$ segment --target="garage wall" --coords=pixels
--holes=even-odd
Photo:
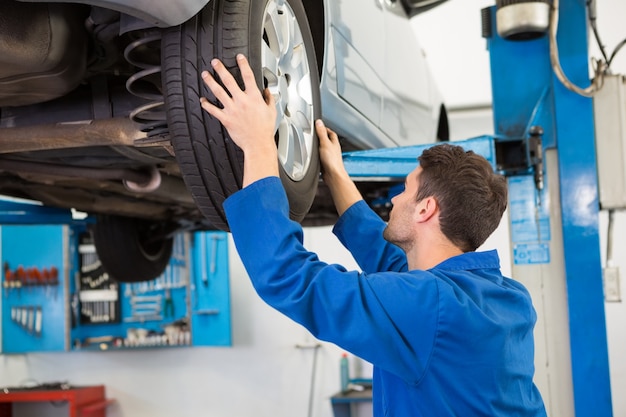
[[[231,242],[231,280],[233,348],[187,348],[108,352],[83,352],[0,356],[0,386],[65,380],[77,385],[105,384],[109,396],[118,401],[109,408],[109,417],[222,416],[226,417],[251,416],[285,417],[298,416],[332,417],[329,397],[339,389],[339,359],[341,351],[331,344],[321,343],[319,348],[307,348],[318,343],[304,330],[265,305],[254,293]],[[489,57],[480,34],[479,10],[494,3],[488,0],[451,0],[446,4],[425,14],[416,21],[416,30],[430,59],[450,109],[452,140],[492,133],[490,104]],[[626,398],[617,394],[626,388],[626,333],[623,329],[626,318],[626,308],[623,303],[607,303],[607,320],[615,416],[626,415]],[[306,229],[304,242],[324,260],[355,267],[349,256],[330,234],[330,228]],[[617,18],[626,15],[626,4],[621,0],[603,0],[599,6],[599,23],[603,39],[611,50],[625,35]],[[504,271],[510,272],[507,226],[503,224],[485,244],[484,249],[499,248]],[[626,264],[619,264],[626,250],[626,216],[622,213],[616,213],[614,252],[621,270],[626,272]],[[370,376],[370,366],[351,357],[352,375]],[[615,63],[616,72],[626,73],[626,52]],[[311,393],[314,357],[317,353],[315,384]],[[45,415],[65,415],[49,405]],[[602,213],[602,231],[606,230],[606,213]]]
[[[626,323],[626,305],[624,301],[605,303],[611,385],[614,416],[626,416],[626,397],[622,394],[626,388],[626,334],[624,330]],[[603,0],[598,2],[598,13],[597,20],[600,36],[609,55],[619,43],[626,38],[626,31],[623,25],[623,18],[626,14],[626,2],[619,0]],[[624,290],[626,283],[626,213],[622,211],[617,211],[614,216],[613,237],[613,258],[621,273],[621,296],[623,301],[626,294]],[[600,218],[601,253],[605,265],[606,259],[608,215],[607,211],[602,211]],[[614,74],[626,74],[626,47],[616,56],[611,66]],[[591,42],[590,52],[591,56],[600,57],[599,50],[595,42]]]
[[[622,394],[626,388],[626,334],[624,330],[626,326],[626,303],[622,302],[605,303],[606,319],[613,407],[614,416],[618,417],[626,415],[626,397]],[[600,36],[609,55],[619,43],[626,38],[626,31],[623,25],[623,18],[626,14],[626,2],[619,0],[603,0],[598,2],[598,13],[597,20]],[[621,296],[623,300],[626,295],[624,291],[626,284],[626,214],[623,210],[614,215],[613,238],[613,258],[621,273]],[[608,215],[607,211],[601,211],[600,223],[601,252],[604,265],[606,262],[606,258]],[[626,47],[616,56],[611,66],[614,74],[626,74]],[[591,56],[597,57],[601,56],[595,42],[591,42],[590,52]]]

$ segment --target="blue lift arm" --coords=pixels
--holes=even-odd
[[[74,222],[71,210],[52,207],[43,206],[35,203],[25,202],[0,198],[0,225],[15,224],[31,225],[42,224],[71,224]]]

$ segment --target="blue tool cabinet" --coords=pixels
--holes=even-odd
[[[1,257],[3,266],[2,307],[2,353],[20,353],[32,351],[62,351],[67,349],[66,338],[67,323],[66,308],[67,303],[65,254],[67,253],[67,243],[65,239],[67,226],[52,225],[42,226],[1,226]]]
[[[101,267],[88,230],[88,222],[70,224],[0,225],[0,258],[3,265],[2,290],[2,353],[19,353],[49,351],[104,350],[189,346],[227,346],[231,345],[228,257],[228,241],[226,232],[212,231],[176,235],[172,257],[164,273],[152,281],[136,283],[119,283],[111,279]]]

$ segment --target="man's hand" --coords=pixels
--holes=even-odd
[[[342,152],[338,137],[336,133],[330,129],[325,127],[322,120],[317,120],[315,125],[317,134],[319,139],[319,153],[322,166],[322,174],[323,178],[326,183],[332,182],[333,178],[345,177],[349,177],[344,166],[342,156]]]
[[[236,59],[244,82],[244,90],[240,88],[236,81],[220,60],[212,59],[211,65],[223,83],[224,87],[219,84],[208,71],[203,71],[202,77],[207,86],[213,93],[222,106],[221,108],[202,97],[200,100],[202,108],[214,117],[218,119],[227,130],[231,138],[244,151],[244,176],[243,183],[244,187],[262,178],[270,176],[278,176],[278,162],[277,149],[274,137],[277,114],[274,99],[266,88],[262,95],[257,87],[252,70],[247,60],[243,55],[239,54]]]
[[[333,131],[325,126],[321,120],[316,120],[316,130],[319,140],[319,151],[322,168],[322,175],[324,181],[330,189],[338,214],[341,215],[351,206],[363,198],[346,171],[343,161],[341,148],[337,134]]]

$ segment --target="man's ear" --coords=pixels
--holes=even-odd
[[[433,217],[439,210],[437,201],[434,197],[430,196],[431,197],[426,197],[417,203],[416,208],[416,212],[417,220],[421,222],[427,221]]]

